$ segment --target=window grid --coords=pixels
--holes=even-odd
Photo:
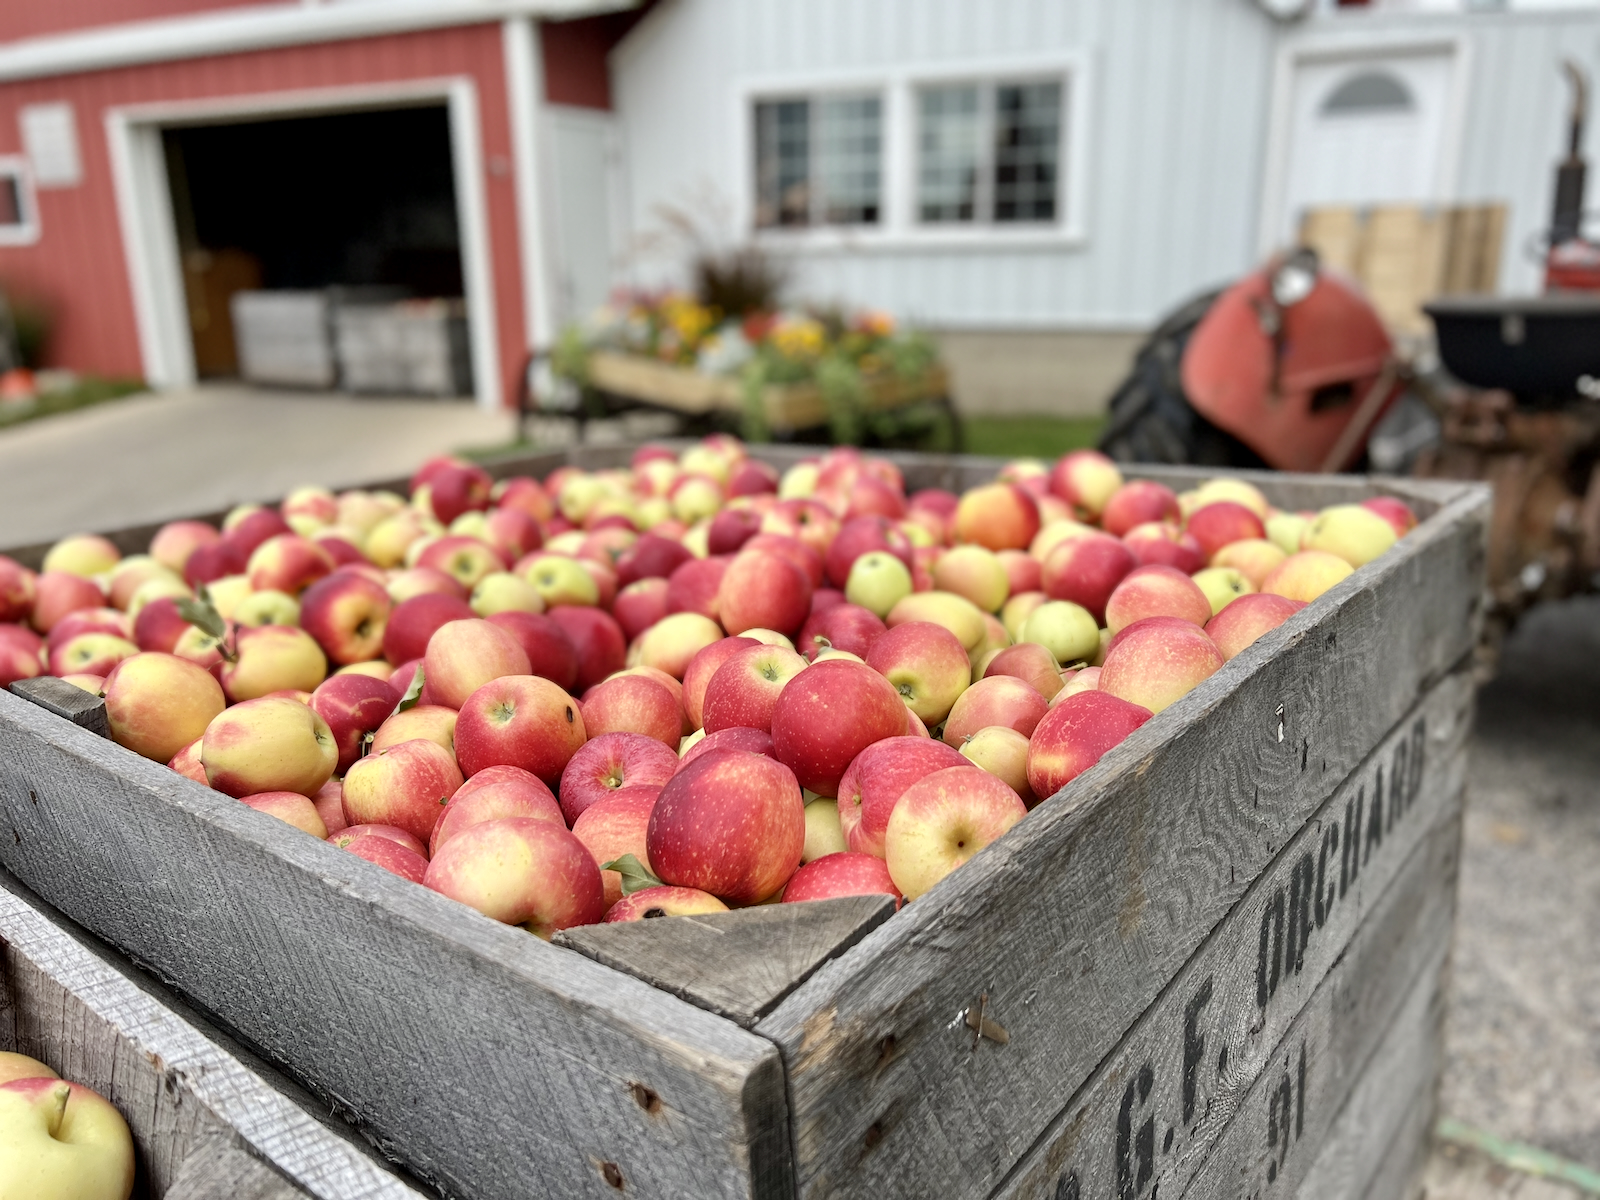
[[[985,124],[978,87],[930,87],[919,92],[918,169],[918,218],[925,223],[968,222],[975,220],[980,209],[980,188],[986,174],[982,131]]]
[[[755,217],[758,228],[816,225],[875,224],[880,220],[882,184],[882,98],[875,93],[811,98],[757,101],[755,111],[757,204]]]
[[[761,227],[799,226],[809,223],[810,206],[810,108],[806,100],[761,101],[756,107],[757,200],[756,224]]]
[[[1058,80],[991,84],[929,85],[917,92],[918,148],[916,216],[920,224],[1012,224],[1054,222],[1060,212],[1061,140],[1063,125],[1063,86]]]
[[[1051,221],[1056,217],[1062,108],[1060,83],[1053,82],[1018,85],[1001,85],[995,89],[995,150],[993,219],[999,223]]]

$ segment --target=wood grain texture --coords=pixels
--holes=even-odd
[[[1414,975],[1418,962],[1449,937],[1454,905],[1460,806],[1472,694],[1469,681],[1457,674],[1444,681],[1299,832],[1052,1124],[994,1195],[1051,1200],[1060,1193],[1105,1197],[1148,1187],[1173,1196],[1182,1191],[1232,1121],[1245,1094],[1319,988],[1335,988],[1338,1012],[1388,1013]],[[1424,770],[1409,769],[1425,746]]]
[[[0,886],[0,1047],[38,1057],[67,1078],[105,1094],[127,1118],[139,1151],[139,1194],[168,1195],[202,1146],[228,1146],[276,1180],[279,1190],[262,1196],[314,1196],[326,1200],[417,1200],[419,1194],[372,1160],[369,1153],[336,1136],[205,1035],[90,950],[25,899]],[[221,1190],[192,1195],[232,1195]]]
[[[849,897],[804,903],[767,905],[733,911],[580,927],[555,934],[554,941],[745,1026],[752,1026],[824,962],[849,949],[895,913],[895,901],[887,895]]]
[[[1472,647],[1481,596],[1485,494],[1469,488],[1386,555],[1254,645],[1181,701],[1157,716],[1007,835],[804,984],[756,1028],[781,1046],[788,1072],[797,1169],[802,1195],[870,1195],[888,1188],[984,1195],[996,1186],[1284,845],[1382,738]],[[981,998],[1012,1037],[1002,1052],[973,1053],[958,1018]]]
[[[189,1154],[163,1200],[300,1200],[305,1194],[261,1161],[240,1149],[224,1137],[209,1138]]]
[[[1416,974],[1397,1009],[1386,1021],[1378,1014],[1356,1014],[1342,1025],[1346,1036],[1337,1039],[1336,1010],[1310,1006],[1277,1053],[1270,1073],[1247,1100],[1242,1115],[1184,1195],[1197,1200],[1245,1195],[1257,1200],[1299,1196],[1300,1200],[1346,1200],[1351,1197],[1398,1200],[1419,1167],[1433,1111],[1433,1092],[1441,1057],[1448,943],[1440,940]],[[1299,1063],[1305,1053],[1303,1081]]]
[[[614,1195],[618,1178],[631,1195],[782,1196],[792,1192],[781,1062],[769,1042],[630,977],[500,924],[294,830],[7,694],[0,694],[0,861],[32,888],[195,1002],[329,1102],[380,1147],[450,1194],[485,1197]]]
[[[12,693],[99,736],[109,736],[108,719],[104,699],[54,676],[42,676],[18,681],[9,686]]]

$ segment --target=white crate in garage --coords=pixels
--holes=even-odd
[[[251,383],[330,389],[336,383],[336,365],[330,332],[331,299],[326,291],[239,291],[231,297],[231,309],[241,377]]]
[[[469,352],[464,304],[459,300],[417,300],[388,304],[346,304],[334,311],[334,336],[343,385],[351,391],[452,396],[467,394],[471,389]]]

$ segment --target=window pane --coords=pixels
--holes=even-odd
[[[879,219],[881,140],[881,102],[878,96],[825,98],[813,102],[817,127],[815,146],[815,182],[820,194],[819,220],[832,224],[876,223]]]
[[[23,224],[20,182],[16,176],[9,174],[0,174],[0,226],[19,226]]]
[[[998,222],[1052,221],[1057,214],[1061,120],[1061,84],[1053,82],[1022,85],[1004,85],[996,88],[994,218]]]
[[[923,89],[919,94],[918,215],[922,222],[969,222],[977,219],[978,187],[982,158],[982,116],[978,88],[965,86]]]
[[[759,102],[756,106],[756,223],[758,227],[805,225],[809,222],[810,132],[810,106],[806,100]]]

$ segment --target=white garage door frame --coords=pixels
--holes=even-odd
[[[1442,138],[1432,200],[1436,203],[1449,203],[1456,195],[1464,139],[1471,68],[1470,41],[1459,33],[1433,36],[1331,37],[1288,42],[1280,47],[1275,65],[1260,206],[1257,253],[1262,258],[1282,247],[1292,154],[1296,77],[1299,68],[1312,64],[1371,63],[1408,56],[1445,54],[1451,58],[1452,70],[1442,126]]]
[[[156,389],[191,387],[197,380],[183,284],[179,247],[161,136],[164,129],[180,126],[329,114],[443,102],[447,108],[475,400],[480,407],[498,410],[502,401],[495,303],[484,180],[483,147],[476,86],[469,77],[452,77],[392,84],[314,89],[112,108],[105,115],[115,193],[139,337],[145,380]]]

